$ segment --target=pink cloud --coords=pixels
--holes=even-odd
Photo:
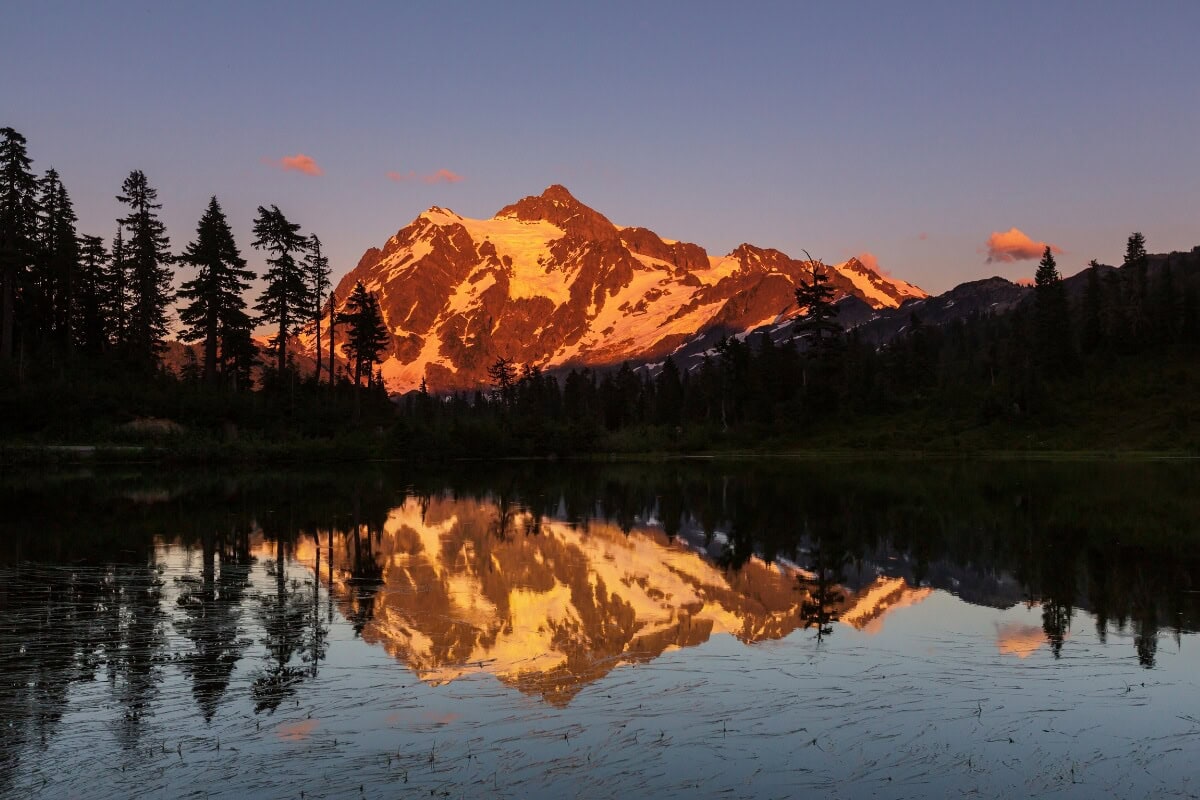
[[[263,158],[263,162],[286,171],[295,171],[312,176],[319,176],[323,174],[323,170],[312,157],[301,153],[276,159]]]
[[[926,241],[928,239],[928,235],[926,232],[922,232],[918,234],[918,239],[922,241]]]
[[[879,265],[877,257],[873,254],[869,252],[864,252],[857,255],[856,257],[861,263],[881,276],[886,277],[891,277],[888,271],[883,268]]]
[[[1006,232],[993,232],[989,237],[985,245],[986,249],[981,248],[980,252],[987,252],[987,263],[1003,262],[1008,263],[1024,260],[1039,259],[1043,254],[1045,249],[1048,245],[1053,253],[1062,253],[1062,249],[1052,244],[1031,239],[1028,235],[1014,227]]]
[[[443,168],[426,175],[418,175],[414,170],[410,170],[406,173],[401,173],[397,171],[389,171],[385,173],[387,178],[395,182],[419,181],[428,185],[443,183],[458,183],[464,181],[465,177]]]
[[[421,180],[427,184],[446,183],[457,183],[463,181],[463,177],[447,169],[440,169],[429,175],[423,176]]]
[[[281,724],[276,730],[276,735],[281,739],[287,741],[301,741],[307,738],[319,726],[316,720],[308,719],[301,721]]]

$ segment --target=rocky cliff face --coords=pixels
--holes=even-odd
[[[392,341],[381,371],[390,390],[403,392],[417,387],[424,377],[435,391],[473,389],[487,384],[486,368],[501,357],[549,368],[578,366],[607,367],[624,361],[651,362],[717,332],[738,335],[794,314],[794,289],[808,265],[779,251],[743,244],[724,257],[709,256],[699,245],[667,240],[644,228],[618,226],[574,198],[563,186],[551,186],[540,195],[524,198],[485,220],[467,219],[443,208],[430,208],[389,239],[382,249],[370,248],[336,289],[344,300],[357,280],[378,295]],[[838,297],[855,297],[875,309],[894,307],[909,299],[927,296],[918,288],[875,272],[856,259],[831,267],[831,283]]]

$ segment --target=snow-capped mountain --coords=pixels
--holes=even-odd
[[[604,367],[622,363],[660,360],[696,337],[719,331],[733,336],[795,314],[794,290],[807,265],[780,251],[743,244],[726,256],[712,257],[699,245],[664,239],[646,228],[617,226],[557,185],[505,207],[489,220],[468,219],[436,206],[427,210],[378,248],[370,248],[337,287],[337,297],[344,301],[357,280],[376,293],[393,340],[381,370],[389,390],[403,392],[417,387],[424,376],[435,391],[475,388],[487,384],[487,367],[501,357],[546,368],[578,366]],[[832,267],[831,282],[837,296],[854,296],[874,308],[894,307],[908,299],[927,296],[920,288],[880,274],[854,258]]]

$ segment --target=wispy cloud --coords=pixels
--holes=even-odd
[[[405,182],[418,181],[426,184],[457,183],[464,181],[464,177],[450,170],[442,168],[425,175],[419,175],[413,170],[403,173],[396,171],[389,171],[385,174],[388,179],[397,182]]]
[[[861,252],[855,257],[865,266],[883,277],[890,277],[889,272],[879,265],[878,259],[872,252]]]
[[[296,171],[311,176],[318,176],[323,175],[323,170],[313,157],[301,153],[276,159],[264,158],[264,162],[276,167],[285,171]]]
[[[1017,261],[1037,259],[1043,255],[1045,249],[1048,245],[1053,253],[1061,253],[1062,249],[1052,244],[1034,240],[1015,226],[1006,232],[993,232],[980,252],[987,252],[987,263],[1009,263]]]

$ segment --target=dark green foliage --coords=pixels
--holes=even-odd
[[[655,381],[655,422],[661,425],[676,426],[680,423],[683,410],[684,387],[682,381],[681,376],[674,360],[669,355],[663,363],[662,368]]]
[[[369,385],[373,385],[372,374],[374,365],[378,363],[390,340],[377,300],[373,294],[367,291],[361,282],[357,282],[346,304],[346,310],[339,315],[339,321],[348,325],[346,349],[353,365],[353,381],[357,387],[365,370]]]
[[[1145,245],[1145,236],[1139,232],[1135,232],[1128,237],[1124,263],[1126,280],[1130,285],[1127,304],[1132,336],[1135,340],[1141,340],[1148,336],[1151,325],[1149,299],[1148,257]]]
[[[1081,349],[1085,355],[1093,353],[1100,348],[1104,341],[1103,308],[1103,290],[1099,273],[1100,265],[1094,258],[1089,264],[1082,313]]]
[[[168,329],[168,308],[174,298],[172,287],[173,273],[169,266],[172,260],[166,229],[156,213],[162,206],[157,201],[157,191],[150,186],[144,173],[134,169],[125,180],[117,200],[129,207],[128,215],[118,220],[126,234],[120,263],[127,267],[130,303],[128,320],[122,340],[123,350],[133,366],[143,372],[154,371],[159,365]]]
[[[1066,292],[1051,249],[1047,246],[1035,275],[1035,291],[1034,298],[1036,329],[1036,354],[1039,367],[1048,375],[1066,367],[1071,360],[1073,348],[1070,326],[1070,315]]]
[[[807,281],[802,279],[795,291],[797,305],[803,315],[796,327],[798,337],[808,349],[823,350],[838,338],[843,331],[842,326],[836,321],[836,311],[833,301],[833,290],[829,283],[828,267],[818,260],[813,259],[805,251],[811,272],[811,278]]]
[[[217,199],[213,196],[198,225],[196,239],[187,245],[179,261],[195,268],[198,274],[183,285],[179,296],[188,303],[180,309],[180,320],[185,326],[179,337],[183,342],[204,342],[203,378],[210,385],[217,380],[219,368],[223,373],[230,358],[230,340],[238,339],[240,343],[231,349],[241,351],[254,325],[245,310],[246,304],[242,297],[255,274],[247,269],[234,240],[232,232]]]
[[[113,346],[119,350],[123,348],[127,335],[130,305],[130,278],[123,231],[119,224],[113,240],[105,295],[104,306],[108,321],[109,338]]]
[[[275,352],[277,373],[282,375],[289,366],[287,339],[309,314],[313,303],[311,290],[303,264],[296,260],[296,254],[307,251],[310,239],[299,234],[300,226],[289,221],[275,205],[269,209],[259,205],[253,231],[255,236],[254,247],[272,254],[267,260],[269,267],[265,275],[266,285],[255,307],[260,314],[261,321],[277,325],[278,331],[272,342]]]
[[[28,155],[25,138],[13,129],[0,127],[0,361],[12,360],[16,331],[16,302],[20,287],[36,255],[37,205],[37,182],[32,170],[32,161]]]
[[[492,397],[494,402],[499,402],[506,406],[510,406],[513,401],[513,387],[516,376],[516,367],[512,359],[500,357],[488,369],[488,375],[492,385]]]
[[[34,342],[52,346],[60,352],[72,344],[71,326],[74,318],[79,246],[75,225],[77,219],[70,198],[56,171],[50,168],[39,182],[38,215],[35,258],[20,299],[18,315],[25,320],[24,331]]]
[[[315,381],[320,381],[322,361],[321,330],[322,309],[326,293],[330,287],[330,274],[329,259],[323,255],[321,240],[314,234],[309,237],[309,248],[305,261],[305,265],[312,292],[312,318],[315,330]],[[329,365],[331,378],[333,373],[333,365],[332,360]]]
[[[106,310],[106,299],[109,289],[109,270],[110,258],[102,239],[96,236],[85,235],[80,238],[80,243],[74,329],[75,343],[85,355],[92,357],[98,356],[108,348],[108,320]]]

